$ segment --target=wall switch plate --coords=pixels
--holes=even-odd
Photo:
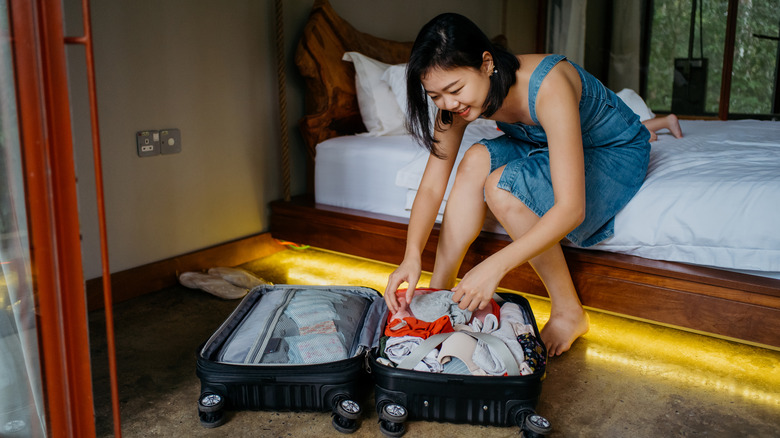
[[[160,131],[160,136],[161,154],[173,154],[181,152],[181,137],[179,129],[164,129]]]
[[[154,130],[148,130],[144,131],[138,131],[136,135],[137,151],[139,157],[146,157],[160,154],[160,141],[159,132]]]

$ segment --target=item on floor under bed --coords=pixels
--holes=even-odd
[[[220,277],[198,272],[185,272],[179,275],[179,283],[188,288],[202,290],[223,299],[230,300],[242,298],[247,294],[248,290],[244,288],[236,286],[232,284]]]
[[[223,299],[229,300],[243,298],[251,288],[270,283],[242,269],[223,267],[209,268],[208,273],[196,272],[184,272],[178,276],[179,282],[184,286],[189,288],[202,290]]]
[[[272,284],[272,283],[256,276],[252,273],[243,269],[228,267],[214,267],[207,270],[208,274],[220,277],[234,285],[248,289],[251,289],[258,286],[266,284]]]

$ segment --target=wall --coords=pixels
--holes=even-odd
[[[101,148],[111,272],[116,272],[266,231],[268,226],[267,203],[282,197],[279,146],[274,8],[273,0],[234,0],[219,2],[200,0],[125,0],[121,1],[93,1],[91,11],[94,36]],[[360,30],[390,39],[413,40],[420,27],[439,12],[452,11],[468,15],[491,36],[509,28],[510,48],[524,45],[523,31],[513,24],[528,21],[536,13],[506,6],[505,1],[437,0],[404,0],[368,2],[363,0],[331,0],[332,7]],[[85,279],[100,277],[99,243],[83,47],[68,48],[85,271]],[[291,61],[313,0],[284,0],[285,51],[287,56],[288,128],[292,152],[293,195],[305,191],[305,152],[295,123],[303,114],[303,83]],[[182,153],[143,158],[136,155],[135,133],[142,129],[180,128],[182,136]],[[67,35],[81,35],[79,0],[65,0]],[[515,19],[503,20],[503,10],[511,10]]]

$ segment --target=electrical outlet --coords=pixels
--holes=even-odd
[[[139,157],[146,157],[160,154],[160,141],[159,132],[154,130],[148,130],[144,131],[138,131],[136,135],[137,151]]]
[[[165,129],[160,131],[160,136],[161,154],[173,154],[181,152],[181,137],[179,129]]]

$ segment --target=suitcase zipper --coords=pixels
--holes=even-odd
[[[268,343],[271,337],[272,333],[271,327],[274,327],[294,296],[295,294],[295,290],[291,289],[285,292],[285,297],[281,305],[277,308],[273,317],[268,319],[265,326],[260,332],[244,361],[245,364],[259,364]]]

